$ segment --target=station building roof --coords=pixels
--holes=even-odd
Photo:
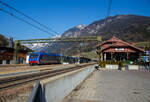
[[[135,46],[132,44],[124,41],[114,36],[115,37],[113,37],[110,39],[106,41],[102,42],[101,46],[100,44],[101,47],[101,51],[99,52],[138,52],[136,51],[140,52],[144,52],[144,50]],[[117,48],[120,48],[120,50],[118,49],[117,51]]]

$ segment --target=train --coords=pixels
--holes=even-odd
[[[90,59],[83,57],[77,57],[65,56],[61,54],[48,53],[42,52],[33,52],[29,54],[29,64],[32,65],[37,65],[52,64],[60,64],[64,63],[68,64],[77,63],[87,63],[91,61]]]

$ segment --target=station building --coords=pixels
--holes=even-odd
[[[6,47],[0,47],[0,64],[5,64],[3,65],[8,64],[13,64],[13,58],[14,52],[14,48]],[[19,50],[17,55],[18,63],[21,64],[25,63],[27,54],[27,51],[23,50]]]
[[[108,40],[103,42],[99,45],[97,47],[98,50],[97,51],[98,55],[99,54],[101,61],[112,60],[120,61],[121,60],[125,60],[138,61],[138,60],[142,54],[143,52],[144,54],[144,50],[133,45],[133,44],[123,41],[120,39],[116,37],[112,37],[112,38]]]

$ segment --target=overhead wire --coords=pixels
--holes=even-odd
[[[106,17],[104,23],[106,31],[106,32],[110,32],[109,31],[110,26],[108,24],[106,27],[106,25],[108,18],[110,15],[112,3],[112,0],[109,0],[108,9],[106,15]],[[108,26],[108,27],[107,28],[107,26]],[[113,34],[112,35],[113,37]]]
[[[0,1],[1,4],[13,10],[27,18],[34,22],[38,24],[44,28],[54,33],[55,33],[55,37],[57,35],[59,35],[59,33],[50,28],[43,24],[42,24],[36,20],[31,17],[30,17],[22,12],[18,10],[7,4],[2,1]],[[35,26],[36,25],[34,25],[30,23],[30,25],[34,26],[35,27],[36,28],[40,29],[39,28],[41,29],[41,28],[36,26],[36,27]],[[42,32],[43,31],[46,32],[44,31],[48,32],[48,31],[42,29]],[[28,22],[22,19],[24,21],[27,23]],[[7,11],[7,13],[8,13],[8,12]],[[54,34],[53,33],[53,35],[54,35]]]
[[[112,0],[110,0],[108,9],[107,13],[106,18],[108,18],[110,14],[112,4]]]
[[[106,26],[107,18],[109,17],[111,9],[112,4],[112,0],[109,0],[108,10],[107,11],[104,23]]]
[[[32,24],[33,23],[30,23],[27,21],[21,18],[20,18],[17,16],[3,9],[0,10],[12,16],[21,21],[30,25],[35,28],[40,30],[46,33],[50,34],[51,33],[37,26]]]

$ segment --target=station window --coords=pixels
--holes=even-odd
[[[23,64],[23,58],[21,56],[19,59],[19,64]]]
[[[0,64],[2,64],[2,60],[0,60]]]
[[[6,64],[10,64],[10,60],[6,60]]]

